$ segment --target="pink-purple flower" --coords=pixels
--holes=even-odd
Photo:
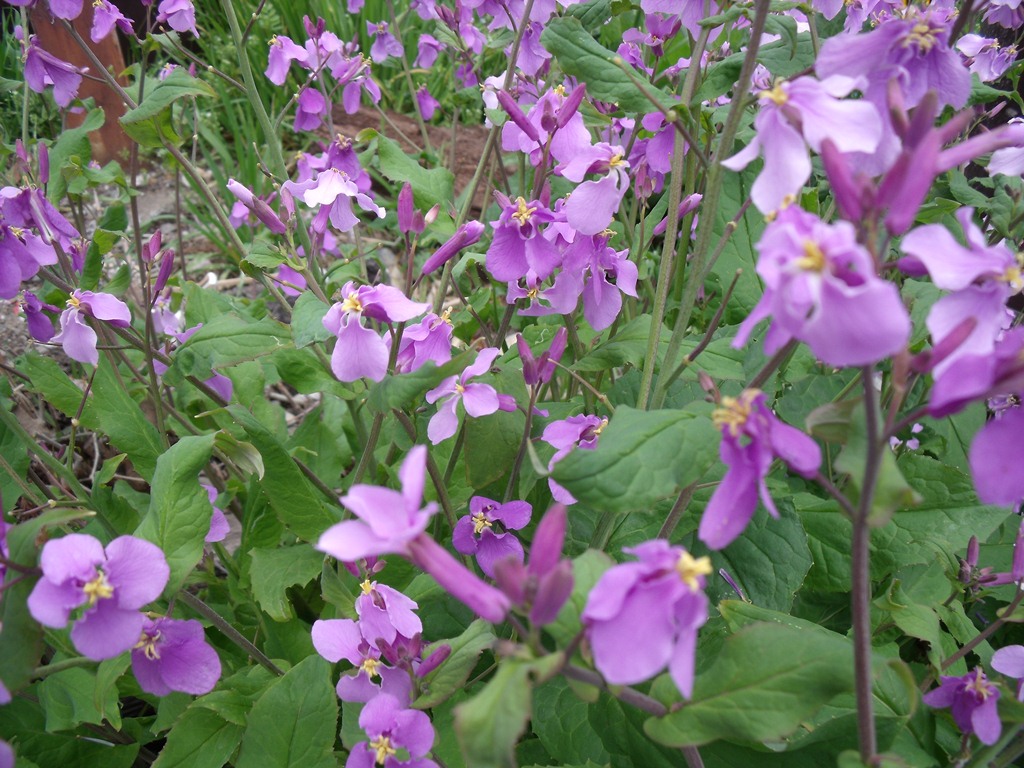
[[[695,558],[683,547],[673,547],[663,540],[652,540],[625,550],[639,560],[615,566],[604,573],[590,593],[582,617],[596,667],[608,683],[630,685],[649,679],[668,666],[670,675],[683,696],[688,698],[692,694],[695,656],[698,631],[708,618],[708,601],[704,594],[705,576],[713,571],[708,557]]]
[[[60,316],[60,333],[53,338],[53,342],[62,344],[65,352],[73,360],[94,365],[98,364],[97,334],[84,319],[88,317],[107,322],[115,327],[129,327],[131,320],[130,311],[126,304],[110,294],[95,292],[74,290],[67,301],[67,307]]]
[[[344,768],[437,768],[437,763],[425,757],[433,746],[435,732],[427,714],[421,711],[403,708],[399,700],[390,695],[382,693],[366,704],[359,716],[359,725],[366,733],[368,740],[359,743],[351,750]]]
[[[764,480],[775,458],[780,458],[793,470],[806,477],[814,476],[821,464],[821,452],[814,440],[799,430],[782,422],[767,407],[764,393],[754,389],[746,389],[738,398],[724,397],[712,417],[722,430],[720,457],[728,467],[727,473],[713,494],[701,520],[698,536],[711,549],[722,549],[740,535],[753,516],[759,498],[774,518],[779,516]]]
[[[482,571],[489,577],[495,577],[495,563],[505,558],[512,558],[521,563],[524,559],[524,551],[519,539],[510,531],[522,529],[528,524],[532,515],[532,506],[524,501],[511,501],[503,504],[481,496],[475,496],[470,499],[469,514],[459,519],[453,530],[453,546],[460,553],[475,556]]]
[[[197,695],[208,693],[213,689],[221,675],[221,665],[217,652],[207,643],[202,625],[197,620],[178,620],[167,618],[158,618],[154,620],[146,619],[139,639],[132,649],[131,658],[133,673],[144,691],[159,696],[164,696],[174,691]]]
[[[142,634],[145,618],[140,609],[160,596],[169,578],[169,568],[161,548],[149,542],[132,536],[120,536],[105,547],[94,537],[84,534],[71,534],[44,544],[40,560],[43,575],[28,598],[28,606],[33,618],[49,628],[64,628],[75,611],[81,610],[71,633],[71,639],[76,649],[84,656],[97,660],[111,658],[134,647]]]
[[[997,742],[1001,733],[1001,723],[997,709],[997,702],[1000,696],[999,689],[988,681],[982,668],[979,666],[962,676],[942,676],[940,686],[923,696],[923,702],[932,708],[950,708],[955,722],[964,734],[975,734],[983,744],[991,745]]]
[[[501,352],[496,348],[485,348],[479,352],[475,361],[460,374],[446,378],[436,387],[427,392],[426,399],[429,404],[441,401],[437,411],[428,424],[428,438],[435,445],[453,436],[458,429],[458,405],[460,401],[468,415],[477,418],[495,413],[502,406],[497,392],[491,385],[480,383],[469,383],[471,379],[486,373]]]

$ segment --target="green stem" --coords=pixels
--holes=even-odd
[[[246,638],[223,617],[199,598],[184,590],[177,592],[178,599],[208,620],[230,640],[241,648],[253,659],[277,676],[283,676],[284,672],[279,668],[261,651],[250,641]]]
[[[70,669],[98,665],[97,661],[83,657],[75,657],[37,667],[32,674],[32,679],[37,680],[43,679],[51,675]]]

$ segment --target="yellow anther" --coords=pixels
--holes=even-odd
[[[159,630],[152,635],[148,634],[144,631],[141,636],[134,649],[142,649],[147,659],[154,661],[160,659],[160,654],[156,644],[162,636]]]
[[[12,226],[8,228],[11,233],[17,238],[22,239],[24,233],[24,229],[19,227]]]
[[[456,392],[459,394],[463,394],[465,391],[465,387],[460,383],[456,382],[455,387]]]
[[[553,88],[554,93],[562,97],[566,96],[566,91],[563,85],[559,84]]]
[[[598,426],[594,428],[593,433],[594,437],[601,435],[601,434],[607,426],[609,422],[608,418],[604,417]]]
[[[360,669],[366,672],[371,679],[379,675],[377,669],[380,664],[379,660],[371,657],[366,657],[360,665]]]
[[[521,226],[525,225],[530,219],[532,215],[537,209],[536,207],[529,207],[524,198],[520,196],[516,199],[517,209],[512,215],[512,218],[516,220],[519,224]]]
[[[824,254],[820,247],[815,241],[809,240],[805,240],[803,244],[803,249],[804,255],[794,262],[797,267],[806,271],[822,273],[825,269],[826,265],[826,259]]]
[[[1020,266],[1012,266],[1007,268],[1002,276],[1002,280],[1017,292],[1024,290],[1024,277],[1022,277],[1022,271]]]
[[[492,522],[486,519],[482,512],[479,512],[474,515],[472,519],[474,527],[474,534],[479,536],[485,528],[492,528]]]
[[[721,398],[720,407],[712,411],[712,419],[714,424],[719,427],[726,426],[733,437],[737,436],[751,414],[753,401],[761,392],[755,389],[748,389],[743,392],[739,398],[727,396]]]
[[[712,567],[710,559],[706,556],[698,558],[694,558],[689,552],[683,551],[680,555],[675,566],[681,580],[693,591],[697,591],[700,587],[699,577],[709,575],[712,571]]]
[[[991,696],[992,690],[984,679],[982,667],[975,667],[975,676],[973,680],[966,684],[966,688],[975,692],[983,701]]]
[[[782,88],[783,80],[776,82],[773,88],[769,90],[763,90],[758,95],[760,99],[769,100],[780,107],[788,102],[788,95]]]
[[[89,606],[95,605],[98,600],[111,598],[114,593],[114,587],[107,580],[105,575],[102,571],[98,571],[95,578],[83,585],[83,591],[87,598]]]
[[[363,311],[363,307],[357,295],[354,291],[346,297],[342,303],[342,309],[344,312],[355,313],[360,313]]]
[[[615,153],[609,161],[609,167],[612,168],[618,167],[626,164],[621,153]]]
[[[903,43],[903,47],[908,47],[915,44],[922,53],[928,53],[937,42],[937,30],[926,21],[922,19],[916,22],[907,36]]]
[[[372,592],[374,587],[374,583],[367,579],[359,585],[364,595],[368,595]]]
[[[269,46],[278,46],[282,45],[277,35],[273,35],[269,42]]]
[[[539,289],[536,287],[532,287],[527,292],[527,297],[531,300],[536,300],[539,294]]]
[[[452,325],[451,316],[453,308],[449,307],[444,309],[444,310],[439,318],[440,321],[449,325]]]
[[[381,735],[378,739],[369,742],[369,748],[376,752],[375,761],[377,765],[384,765],[386,758],[396,754],[396,750],[391,745],[389,737]]]

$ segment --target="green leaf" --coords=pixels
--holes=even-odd
[[[165,593],[169,596],[180,588],[185,579],[202,557],[205,537],[209,530],[213,510],[206,491],[199,483],[199,475],[209,462],[214,442],[214,434],[184,437],[159,458],[152,481],[152,498],[149,510],[135,534],[159,546],[165,554],[171,573]]]
[[[695,106],[707,101],[712,101],[731,91],[738,79],[742,66],[744,54],[740,53],[732,55],[708,67],[708,72],[697,91],[692,102]],[[734,8],[742,11],[741,6],[734,6]]]
[[[221,768],[228,761],[245,732],[245,727],[228,722],[210,710],[193,705],[175,722],[157,759],[153,764],[153,768]]]
[[[291,321],[292,334],[295,346],[300,349],[316,342],[322,342],[331,338],[332,334],[323,325],[322,321],[330,307],[311,293],[304,293],[298,297],[294,306]]]
[[[751,625],[725,640],[713,664],[696,679],[692,698],[665,717],[648,719],[644,729],[650,737],[667,746],[699,745],[718,739],[758,742],[781,739],[792,732],[836,695],[853,689],[853,668],[851,647],[845,639],[777,624]]]
[[[102,695],[97,703],[97,677],[94,671],[81,668],[73,668],[48,676],[38,687],[39,700],[46,713],[46,731],[72,730],[82,723],[101,725],[105,719],[117,728],[121,727],[117,696]],[[121,666],[122,673],[127,666],[127,656]]]
[[[248,715],[258,697],[279,679],[263,666],[253,665],[240,669],[229,677],[222,679],[215,690],[196,699],[191,705],[194,708],[202,707],[213,711],[227,722],[242,726],[246,725]]]
[[[604,572],[614,565],[614,561],[604,551],[589,549],[573,560],[573,588],[569,599],[560,611],[555,621],[547,627],[547,631],[561,644],[566,645],[582,631],[581,615],[591,590]]]
[[[564,678],[557,677],[536,688],[533,699],[533,729],[549,753],[568,763],[583,763],[591,761],[599,765],[608,765],[610,757],[603,745],[600,736],[589,720],[588,712],[589,704],[581,700],[573,691]]]
[[[251,580],[254,598],[275,621],[287,621],[295,618],[295,614],[285,592],[288,587],[305,585],[321,574],[325,556],[306,544],[270,550],[252,550]]]
[[[756,58],[774,75],[781,77],[790,77],[813,66],[816,55],[809,33],[805,32],[795,36],[795,40],[781,40],[761,47]]]
[[[58,206],[67,192],[67,178],[63,172],[64,167],[72,162],[72,158],[78,158],[79,164],[86,164],[91,158],[91,146],[87,134],[103,126],[105,119],[104,111],[99,108],[91,110],[81,125],[63,131],[48,149],[51,172],[46,191],[47,199]]]
[[[325,660],[313,654],[290,670],[264,693],[252,708],[235,768],[264,768],[270,764],[278,768],[336,768],[333,749],[338,726],[338,706],[336,694],[331,684],[330,664]]]
[[[590,0],[588,2],[571,5],[565,9],[565,14],[579,19],[583,27],[594,35],[598,34],[601,28],[607,23],[611,16],[611,0]]]
[[[75,418],[84,398],[82,389],[74,383],[56,361],[33,352],[23,358],[20,368],[31,379],[31,389],[42,395],[47,402],[57,408],[70,418]],[[87,429],[97,429],[98,422],[93,404],[91,399],[85,399],[85,405],[79,418],[81,425]]]
[[[595,450],[576,450],[556,464],[553,477],[581,502],[596,509],[623,512],[646,509],[657,501],[670,495],[678,488],[696,481],[717,461],[719,434],[710,418],[711,406],[706,403],[695,403],[681,410],[640,411],[623,406],[619,407],[610,423],[604,430]]]
[[[414,704],[415,708],[426,709],[434,707],[448,699],[451,695],[461,690],[475,667],[482,652],[493,645],[496,639],[489,623],[479,619],[473,622],[459,637],[434,643],[423,654],[424,658],[441,645],[448,645],[451,649],[450,655],[438,668],[427,675],[420,683],[421,694]]]
[[[212,377],[215,367],[220,373],[226,368],[241,362],[252,360],[272,353],[286,344],[290,344],[291,334],[288,327],[270,317],[265,317],[259,320],[237,315],[222,315],[206,323],[175,351],[173,367],[184,375],[192,375],[203,380]]]
[[[566,16],[550,19],[541,37],[541,45],[556,58],[566,75],[574,76],[587,84],[587,96],[592,99],[614,103],[624,111],[644,113],[658,109],[616,62],[622,58],[603,47],[588,33],[579,19]],[[633,70],[632,77],[644,84],[644,89],[665,109],[671,109],[677,102],[663,91],[647,82],[647,75]]]
[[[630,365],[640,368],[646,355],[646,349],[651,326],[651,316],[646,314],[635,318],[616,332],[614,336],[600,344],[572,366],[575,371],[603,371]],[[667,337],[667,333],[662,335]]]
[[[171,108],[174,102],[185,97],[216,96],[214,89],[206,83],[193,77],[184,68],[178,67],[164,79],[151,84],[147,91],[143,102],[120,118],[121,125],[127,134],[145,147],[160,147],[165,141],[175,145],[181,143],[181,138],[173,127],[171,117]]]
[[[246,409],[238,405],[232,405],[226,409],[236,425],[241,428],[263,458],[266,474],[259,486],[279,519],[298,536],[306,541],[315,541],[329,527],[341,519],[341,511],[331,507],[298,468],[290,455],[273,433]]]
[[[455,708],[455,729],[467,764],[476,768],[515,768],[514,749],[530,718],[531,700],[530,663],[507,659],[500,664],[496,673],[480,692]]]
[[[465,463],[469,484],[474,488],[482,488],[508,475],[517,455],[525,426],[525,417],[519,410],[512,412],[499,411],[486,417],[474,418],[464,414],[465,442]],[[497,392],[509,392],[498,386]]]
[[[124,389],[124,383],[115,373],[106,356],[101,356],[94,380],[91,398],[94,404],[100,430],[106,433],[112,444],[128,455],[136,471],[147,481],[152,481],[158,457],[163,453],[165,447],[159,433],[142,411],[139,405]]]
[[[0,422],[0,454],[8,463],[13,474],[6,470],[0,475],[0,498],[7,508],[16,508],[22,493],[22,485],[19,481],[24,481],[31,462],[27,448],[18,432],[8,428],[5,422]]]
[[[404,152],[397,143],[372,130],[368,129],[360,133],[359,140],[376,139],[381,173],[387,178],[397,183],[409,182],[412,188],[415,206],[421,210],[426,210],[434,205],[454,201],[454,175],[448,170],[441,167],[426,169]]]
[[[935,673],[941,672],[941,664],[943,656],[942,633],[938,616],[932,608],[915,602],[904,593],[899,579],[895,579],[885,594],[875,601],[875,605],[883,610],[888,611],[892,620],[900,630],[910,637],[916,638],[927,644],[927,655]],[[956,673],[951,670],[950,674]]]
[[[736,325],[743,322],[760,299],[763,291],[756,269],[756,246],[765,227],[764,218],[755,210],[748,210],[736,222],[734,230],[732,222],[749,196],[751,187],[756,174],[753,168],[749,168],[740,173],[726,173],[722,179],[721,198],[716,214],[713,239],[716,243],[725,240],[720,255],[711,268],[711,274],[715,276],[723,290],[731,283],[737,271],[741,272],[722,321],[727,325]]]

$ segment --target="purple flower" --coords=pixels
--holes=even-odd
[[[156,19],[158,23],[165,23],[177,32],[189,32],[198,38],[199,34],[196,28],[195,8],[190,0],[161,0],[158,6],[158,14]]]
[[[246,187],[234,179],[229,179],[226,185],[227,189],[274,234],[283,234],[287,232],[287,227],[281,219],[264,200],[256,196]]]
[[[502,212],[498,221],[491,222],[494,232],[493,240],[486,254],[486,265],[489,272],[497,279],[503,281],[515,281],[526,275],[528,270],[532,270],[543,279],[552,273],[561,260],[557,247],[544,236],[539,226],[555,221],[555,215],[538,200],[527,201],[521,196],[514,203],[497,192],[495,196],[502,208]]]
[[[299,46],[286,36],[274,35],[269,42],[268,64],[265,74],[270,81],[277,85],[283,85],[286,80],[292,61],[299,61],[304,67],[307,62],[307,52],[305,48]]]
[[[401,57],[404,53],[404,48],[400,40],[390,33],[388,23],[383,21],[376,23],[366,21],[367,34],[374,40],[371,46],[371,57],[374,62],[379,63],[386,61],[390,56]]]
[[[398,635],[411,638],[422,632],[422,622],[414,612],[418,604],[400,592],[388,586],[366,579],[361,585],[361,594],[355,599],[355,608],[359,618],[361,633],[376,647],[394,642]]]
[[[425,480],[427,450],[425,446],[414,446],[403,462],[398,474],[403,488],[400,492],[390,489],[362,484],[354,485],[340,502],[359,519],[340,522],[328,529],[319,539],[317,548],[344,562],[355,562],[363,558],[394,553],[406,554],[408,542],[424,531],[437,506],[433,501],[421,507]]]
[[[998,649],[993,655],[991,661],[991,667],[1000,673],[1018,680],[1017,693],[1017,699],[1024,702],[1024,645],[1012,645]]]
[[[325,328],[337,337],[331,364],[334,375],[343,383],[365,378],[380,382],[386,374],[390,347],[377,332],[362,324],[362,316],[381,322],[405,322],[426,311],[430,305],[411,301],[396,288],[384,285],[356,287],[351,280],[340,289],[343,300],[330,308],[322,321]]]
[[[22,227],[8,226],[0,222],[0,299],[13,299],[21,289],[21,283],[35,276],[41,267],[58,263],[55,248],[32,232]]]
[[[629,685],[649,679],[668,666],[670,675],[683,696],[688,698],[692,693],[697,632],[708,618],[708,602],[704,594],[705,576],[713,571],[708,557],[694,558],[683,548],[670,546],[665,540],[653,540],[625,550],[640,560],[615,566],[603,574],[590,593],[582,617],[596,666],[608,683]]]
[[[32,292],[24,291],[22,305],[30,335],[37,341],[46,342],[53,338],[54,332],[51,320],[43,314],[43,310],[55,313],[59,311],[57,307],[40,301]]]
[[[581,152],[559,168],[562,176],[572,181],[581,182],[569,197],[564,210],[569,224],[581,234],[596,235],[609,226],[629,186],[628,161],[624,159],[624,148],[600,142],[589,150]],[[596,181],[582,181],[587,173],[603,173],[605,177]]]
[[[452,359],[451,349],[453,329],[450,319],[450,309],[446,309],[440,316],[429,312],[423,320],[404,329],[395,363],[395,373],[407,373],[417,370],[428,361],[440,365]],[[387,335],[385,342],[390,350],[392,337]]]
[[[138,610],[159,597],[169,578],[169,568],[161,548],[149,542],[132,536],[121,536],[105,547],[94,537],[83,534],[70,534],[62,538],[49,541],[43,547],[40,563],[43,574],[27,600],[32,617],[47,627],[63,628],[68,622],[72,611],[81,608],[82,612],[71,631],[71,641],[81,654],[96,661],[111,658],[134,647],[141,635],[146,617]]]
[[[325,232],[328,222],[336,229],[342,232],[352,231],[359,222],[352,209],[352,199],[356,201],[362,210],[374,212],[379,219],[385,216],[384,209],[376,205],[368,195],[361,191],[356,179],[343,169],[331,166],[324,169],[313,179],[298,183],[287,181],[282,188],[294,196],[299,197],[310,207],[319,206],[319,210],[312,224],[314,230],[321,233]]]
[[[0,768],[14,768],[15,762],[15,754],[11,746],[6,741],[0,740]]]
[[[963,34],[956,43],[956,48],[966,57],[969,70],[977,75],[984,83],[998,80],[1015,61],[1017,56],[1017,48],[1013,45],[1003,48],[997,38],[988,38],[975,34]]]
[[[546,426],[541,438],[557,450],[549,461],[547,470],[553,471],[555,465],[576,447],[588,450],[595,450],[600,435],[608,423],[608,419],[592,415],[581,415],[583,414],[552,422]],[[576,503],[576,499],[564,488],[549,477],[548,482],[553,498],[560,503],[570,505]]]
[[[434,117],[436,110],[442,105],[431,94],[426,85],[421,85],[416,91],[415,95],[418,109],[424,121],[429,122]]]
[[[453,436],[458,428],[457,406],[461,402],[468,415],[477,418],[495,413],[500,406],[498,393],[491,385],[479,383],[468,383],[470,379],[482,375],[488,371],[500,352],[497,348],[485,348],[479,352],[474,363],[466,368],[461,374],[447,378],[425,395],[428,403],[442,401],[428,425],[428,436],[432,444],[437,444]]]
[[[221,675],[221,664],[217,653],[206,641],[202,625],[196,620],[178,620],[167,618],[159,618],[155,620],[146,619],[139,639],[132,649],[131,658],[132,668],[142,690],[158,696],[164,696],[174,691],[197,695],[206,694],[213,689]]]
[[[960,677],[942,676],[940,686],[923,696],[923,702],[932,708],[951,708],[954,721],[964,734],[976,734],[982,743],[989,745],[995,744],[999,740],[1001,725],[996,705],[1000,695],[998,688],[988,682],[981,665],[970,672]]]
[[[769,315],[774,319],[765,337],[765,354],[772,355],[792,338],[805,342],[819,359],[833,366],[863,365],[876,362],[903,349],[910,335],[910,319],[895,285],[877,277],[872,256],[857,242],[855,228],[846,221],[830,225],[798,207],[784,208],[765,230],[757,246],[759,254],[757,271],[765,283],[765,293],[742,325],[733,343],[737,348],[745,344],[754,327]]]
[[[132,36],[134,32],[131,21],[121,13],[121,11],[108,0],[93,0],[93,22],[90,33],[91,40],[96,43],[107,37],[112,31],[115,25],[120,28],[125,35]]]
[[[524,551],[521,542],[509,531],[521,529],[529,523],[532,513],[532,506],[524,501],[513,501],[503,504],[481,496],[475,496],[470,499],[469,514],[460,518],[453,530],[453,546],[460,554],[475,555],[482,571],[491,578],[495,578],[495,563],[505,558],[512,558],[521,564],[524,559]]]
[[[26,83],[31,90],[42,94],[47,86],[52,84],[54,99],[58,106],[65,109],[76,96],[82,79],[81,71],[69,63],[59,59],[38,46],[36,35],[31,35],[29,39],[24,56],[24,74]],[[23,35],[20,25],[14,29],[16,38],[22,41]]]
[[[813,477],[821,464],[821,452],[814,440],[799,430],[780,421],[767,407],[764,393],[754,389],[746,389],[738,398],[724,397],[713,415],[714,422],[723,430],[719,456],[728,467],[728,471],[708,503],[700,524],[698,537],[711,549],[722,549],[740,535],[756,511],[758,496],[773,517],[779,517],[765,480],[773,460],[779,457],[793,470],[805,477]]]
[[[416,68],[430,69],[436,61],[441,51],[445,50],[446,46],[431,35],[422,33],[419,37],[417,57],[415,61]]]
[[[129,327],[131,319],[130,310],[122,301],[109,294],[75,290],[67,301],[67,307],[60,316],[61,332],[53,338],[53,342],[62,344],[65,352],[73,360],[94,365],[98,364],[97,334],[85,321],[84,317],[91,317],[108,322],[116,327]]]
[[[381,660],[381,651],[369,643],[363,636],[359,624],[349,619],[317,620],[312,626],[312,642],[318,653],[333,664],[345,659],[355,666],[355,674],[342,674],[336,687],[336,693],[341,701],[368,702],[382,693],[392,695],[404,705],[411,703],[412,681],[407,671],[385,665]]]
[[[524,379],[526,384],[531,387],[549,382],[554,373],[557,364],[560,360],[566,348],[568,334],[567,329],[563,326],[556,331],[553,339],[548,349],[538,357],[534,356],[523,336],[519,333],[516,338],[518,351],[522,362]]]
[[[368,741],[358,743],[352,750],[344,768],[437,768],[437,763],[425,757],[433,745],[435,733],[427,714],[419,710],[404,709],[398,699],[390,695],[382,693],[366,704],[359,716],[359,725],[369,737]],[[399,750],[408,755],[408,760],[400,759]]]
[[[201,487],[207,492],[209,502],[213,509],[210,526],[204,540],[207,543],[213,543],[223,541],[227,536],[230,531],[230,526],[223,510],[215,505],[218,494],[217,488],[207,483],[200,483]],[[230,394],[224,400],[230,400]]]

